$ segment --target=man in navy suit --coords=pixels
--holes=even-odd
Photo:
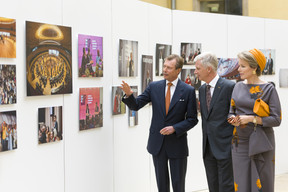
[[[159,192],[169,192],[170,190],[168,164],[169,161],[173,192],[185,192],[185,180],[187,165],[188,148],[187,141],[187,131],[194,127],[198,123],[195,91],[193,87],[186,84],[177,78],[183,66],[183,59],[177,55],[170,55],[165,60],[163,67],[163,72],[164,80],[153,82],[150,83],[143,93],[136,98],[132,94],[133,92],[128,84],[123,81],[122,88],[126,95],[123,97],[122,101],[132,110],[138,110],[150,102],[152,102],[153,117],[151,122],[147,150],[153,157],[158,189]],[[166,108],[166,101],[165,101],[167,94],[170,95],[170,105]]]
[[[203,156],[207,179],[210,192],[234,192],[234,187],[232,163],[231,150],[231,143],[233,132],[233,127],[227,122],[227,118],[230,107],[231,96],[235,83],[229,80],[220,78],[217,73],[218,59],[214,54],[208,53],[199,54],[195,59],[195,75],[197,75],[199,79],[205,82],[199,89],[199,98],[202,121],[203,141]]]

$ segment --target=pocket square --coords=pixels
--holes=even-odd
[[[184,99],[180,99],[179,101],[182,102],[180,101],[184,101]]]

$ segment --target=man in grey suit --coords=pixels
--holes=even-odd
[[[195,58],[195,75],[197,75],[199,79],[205,82],[199,89],[199,98],[202,121],[203,143],[203,156],[207,179],[210,192],[234,192],[233,171],[232,166],[231,147],[231,143],[233,132],[233,127],[227,121],[227,117],[229,112],[231,96],[235,83],[229,80],[220,78],[217,73],[218,59],[213,53],[202,53]]]

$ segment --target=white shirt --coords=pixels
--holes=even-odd
[[[219,78],[220,78],[218,74],[217,74],[212,81],[208,84],[206,82],[206,85],[210,85],[211,86],[210,90],[211,94],[211,98],[212,98],[215,87]]]
[[[170,83],[174,84],[170,87],[170,97],[171,95],[170,100],[171,101],[172,100],[174,93],[176,89],[177,84],[179,79],[177,77],[176,80],[175,80]],[[167,88],[168,90],[168,85],[166,85],[170,82],[166,80],[165,95],[166,98]]]

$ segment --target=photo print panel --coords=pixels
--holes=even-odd
[[[4,65],[0,64],[0,105],[11,104],[15,104],[16,102],[17,97],[16,94],[17,94],[16,87],[16,66],[14,65]]]
[[[92,88],[80,88],[79,105],[79,131],[83,130],[101,127],[103,127],[103,88],[101,87],[94,87]]]
[[[153,80],[153,56],[146,55],[142,55],[142,79],[141,77],[142,85],[142,94],[144,91],[147,87]]]
[[[288,72],[288,69],[282,68],[280,69],[279,80],[279,84],[280,88],[288,88],[288,74],[287,76]]]
[[[240,75],[238,71],[239,65],[238,59],[236,58],[218,58],[218,65],[217,72],[220,77],[231,80],[235,80],[237,81],[241,80]]]
[[[103,37],[92,36],[79,34],[78,37],[78,73],[79,77],[103,77]]]
[[[122,102],[122,98],[124,95],[124,93],[120,87],[121,86],[113,86],[112,89],[112,115],[125,114],[126,112],[126,105]]]
[[[262,75],[275,75],[275,49],[260,49],[258,50],[262,51],[265,56],[266,60],[266,64],[264,69],[262,73]]]
[[[200,43],[181,43],[181,47],[180,54],[181,56],[184,60],[184,65],[194,65],[194,59],[197,55],[201,54],[202,50],[202,47]]]
[[[185,82],[185,83],[194,87],[196,91],[197,90],[198,90],[201,85],[201,82],[197,76],[197,75],[194,74],[195,70],[196,69],[182,69],[181,74],[181,80]]]
[[[197,110],[197,115],[200,116],[201,116],[200,104],[199,97],[199,91],[197,91],[195,92],[196,96],[196,100]]]
[[[26,67],[27,89],[27,96],[45,95],[60,94],[65,94],[72,93],[72,61],[71,38],[71,27],[68,27],[46,24],[26,21]]]
[[[138,42],[136,41],[132,41],[119,39],[119,53],[118,57],[119,67],[119,77],[137,77],[138,73]]]
[[[58,106],[54,107],[38,108],[38,144],[41,144],[54,142],[61,141],[63,138],[63,128],[62,124],[63,120],[62,119],[62,106]]]
[[[1,137],[0,148],[0,152],[13,150],[16,149],[17,149],[17,126],[16,111],[7,111],[5,112],[0,112],[0,119],[1,127],[0,131]]]
[[[155,61],[156,66],[155,75],[158,76],[163,76],[163,67],[164,61],[167,56],[171,55],[172,47],[171,45],[157,44],[156,45],[156,58],[155,56],[156,62]]]
[[[130,127],[132,127],[138,125],[138,112],[130,109],[128,107],[128,123]],[[133,89],[133,94],[135,98],[138,96],[138,87],[136,86],[131,86],[132,91]]]
[[[17,20],[8,18],[0,17],[0,57],[7,58],[16,58],[16,21]]]

